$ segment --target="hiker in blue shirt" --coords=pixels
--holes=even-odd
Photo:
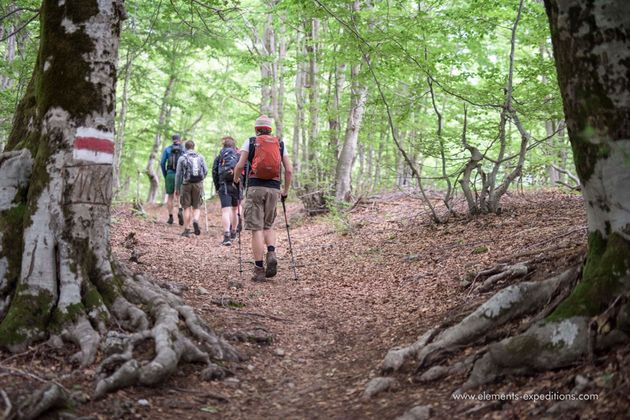
[[[167,205],[169,216],[167,223],[169,224],[173,224],[173,212],[174,202],[176,202],[178,207],[178,221],[179,225],[184,225],[183,210],[179,202],[179,194],[175,189],[175,178],[177,163],[179,158],[183,153],[183,148],[181,144],[181,136],[175,133],[172,137],[173,144],[165,148],[163,151],[160,163],[160,167],[165,181],[165,188],[167,196]]]

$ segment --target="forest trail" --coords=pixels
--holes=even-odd
[[[535,261],[535,269],[527,280],[540,280],[582,257],[585,245],[585,224],[581,197],[551,191],[508,195],[502,215],[487,215],[472,219],[460,216],[443,225],[432,224],[420,201],[398,192],[365,201],[342,217],[306,218],[297,202],[288,205],[292,241],[300,280],[293,280],[281,206],[277,218],[279,273],[272,281],[260,284],[249,281],[252,268],[248,232],[242,233],[243,277],[239,278],[238,247],[222,247],[218,202],[208,202],[210,233],[206,233],[203,219],[200,237],[183,238],[180,225],[166,225],[166,207],[147,208],[147,217],[134,216],[129,206],[113,208],[111,242],[114,254],[135,272],[145,273],[163,287],[180,288],[182,297],[219,333],[226,335],[249,360],[230,366],[235,375],[220,381],[205,382],[200,379],[201,365],[185,364],[168,380],[156,388],[136,387],[120,390],[96,401],[89,399],[94,390],[95,368],[80,369],[68,362],[71,349],[53,350],[42,344],[21,355],[3,355],[0,367],[19,369],[42,378],[55,379],[84,397],[86,403],[75,408],[74,413],[102,418],[341,419],[394,419],[415,405],[430,405],[436,418],[447,418],[483,406],[475,416],[521,417],[543,413],[553,402],[510,402],[500,407],[452,399],[450,394],[464,382],[463,374],[425,385],[414,381],[414,366],[407,366],[395,375],[400,387],[367,400],[361,398],[367,382],[377,375],[382,358],[390,348],[414,342],[421,333],[447,319],[459,320],[506,283],[485,294],[470,293],[459,283],[465,277],[501,262]],[[629,360],[627,345],[597,366],[584,366],[528,377],[510,378],[488,386],[484,392],[570,392],[576,374],[598,377],[613,375],[624,383],[628,370],[616,373],[614,360]],[[611,394],[582,408],[582,415],[624,412],[624,388],[608,390]],[[40,385],[31,375],[19,374],[0,377],[0,386],[9,393]],[[483,339],[476,346],[449,357],[451,363],[481,348]],[[506,335],[517,326],[511,325],[496,333]],[[151,356],[151,347],[147,346],[145,359]]]
[[[218,202],[208,204],[209,234],[201,217],[202,236],[190,239],[180,237],[181,227],[166,225],[166,208],[149,209],[148,220],[130,216],[128,208],[115,210],[111,241],[116,255],[126,262],[131,252],[124,244],[132,231],[136,239],[135,251],[143,255],[132,266],[134,271],[145,272],[162,282],[184,287],[182,296],[219,332],[246,340],[237,347],[250,359],[234,368],[235,377],[223,381],[201,382],[190,364],[167,383],[150,393],[150,410],[166,417],[203,417],[213,412],[223,418],[395,418],[417,403],[432,405],[436,414],[469,410],[471,402],[451,401],[450,394],[461,382],[461,377],[426,386],[404,384],[399,392],[381,394],[367,402],[360,397],[368,380],[377,375],[379,363],[391,347],[412,342],[420,334],[448,317],[461,318],[488,295],[466,297],[467,290],[459,284],[466,274],[493,266],[500,258],[517,262],[521,253],[542,258],[533,276],[542,279],[566,259],[577,257],[585,240],[581,197],[551,193],[514,195],[507,200],[503,216],[490,215],[469,221],[464,218],[445,225],[432,225],[419,201],[398,192],[361,204],[345,216],[306,219],[299,204],[288,205],[293,247],[298,266],[298,281],[294,281],[281,206],[277,218],[279,273],[273,280],[259,285],[249,280],[252,267],[248,232],[242,233],[243,276],[239,276],[238,247],[222,247]],[[137,400],[147,394],[147,390],[137,389],[119,392]],[[552,248],[543,258],[539,251]],[[226,397],[222,403],[211,395]]]

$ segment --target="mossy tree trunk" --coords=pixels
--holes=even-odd
[[[589,230],[589,250],[581,281],[575,291],[551,316],[556,319],[577,315],[591,316],[601,312],[624,289],[630,287],[630,118],[630,10],[630,3],[611,0],[566,2],[546,0],[545,4],[550,23],[554,53],[569,137],[572,147],[578,176],[583,187]]]
[[[41,7],[40,47],[34,71],[27,92],[18,107],[6,151],[11,155],[1,166],[2,178],[16,179],[13,196],[4,194],[1,205],[2,215],[2,297],[5,302],[0,329],[0,344],[13,349],[19,349],[44,336],[50,328],[59,330],[68,325],[71,332],[80,328],[91,341],[97,334],[92,327],[101,325],[107,311],[104,303],[116,297],[114,276],[109,260],[109,230],[112,172],[116,65],[122,2],[72,1],[44,1]],[[15,166],[21,167],[22,176],[11,176]],[[96,349],[92,347],[83,349],[92,354]]]
[[[41,9],[40,48],[29,87],[18,106],[6,151],[0,156],[0,346],[19,352],[33,342],[50,336],[56,344],[72,343],[80,349],[74,358],[83,365],[92,364],[104,336],[112,336],[109,326],[124,327],[128,332],[114,334],[122,346],[116,358],[107,360],[109,364],[122,364],[110,378],[102,378],[96,390],[100,393],[135,383],[154,384],[174,371],[180,360],[210,362],[208,358],[238,359],[236,352],[206,327],[183,302],[116,264],[111,259],[109,236],[113,157],[116,71],[120,24],[124,14],[122,0],[44,0]],[[144,340],[153,340],[156,354],[153,360],[141,365],[133,359],[133,346]],[[201,345],[196,345],[179,331],[179,320],[183,321]]]

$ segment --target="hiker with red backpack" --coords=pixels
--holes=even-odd
[[[275,254],[276,234],[272,227],[276,216],[276,206],[279,197],[284,202],[287,197],[293,170],[288,154],[283,142],[279,138],[272,135],[272,120],[268,117],[262,114],[255,122],[255,127],[256,136],[246,141],[241,149],[240,158],[233,173],[240,173],[248,163],[247,177],[246,196],[244,207],[244,229],[252,231],[252,250],[255,263],[252,281],[259,282],[276,275],[278,262]],[[284,166],[284,186],[281,181],[281,170]],[[236,177],[233,182],[238,183],[240,177]],[[265,258],[265,245],[267,253]]]
[[[184,150],[181,144],[181,136],[175,133],[172,137],[172,145],[166,147],[163,151],[160,162],[160,166],[165,182],[165,190],[167,197],[167,206],[169,214],[169,217],[167,221],[168,224],[173,224],[173,209],[175,204],[177,204],[178,210],[178,219],[179,225],[184,225],[183,210],[180,205],[179,200],[179,195],[175,190],[175,182],[176,168],[179,157],[183,154]]]
[[[175,183],[177,192],[179,190],[184,216],[184,230],[181,236],[188,237],[192,236],[191,225],[191,220],[195,235],[201,235],[199,224],[200,207],[203,200],[203,181],[207,174],[207,168],[204,158],[194,150],[195,144],[190,140],[185,142],[185,152],[179,159],[177,165]]]
[[[213,162],[212,175],[214,185],[220,200],[222,212],[223,238],[222,245],[226,246],[230,246],[240,230],[240,221],[238,218],[241,195],[240,183],[234,183],[234,169],[240,156],[233,137],[227,136],[222,138],[223,147]]]

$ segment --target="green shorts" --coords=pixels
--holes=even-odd
[[[166,176],[165,179],[165,187],[166,193],[167,195],[171,195],[174,193],[175,189],[175,172],[173,172],[169,171]]]

